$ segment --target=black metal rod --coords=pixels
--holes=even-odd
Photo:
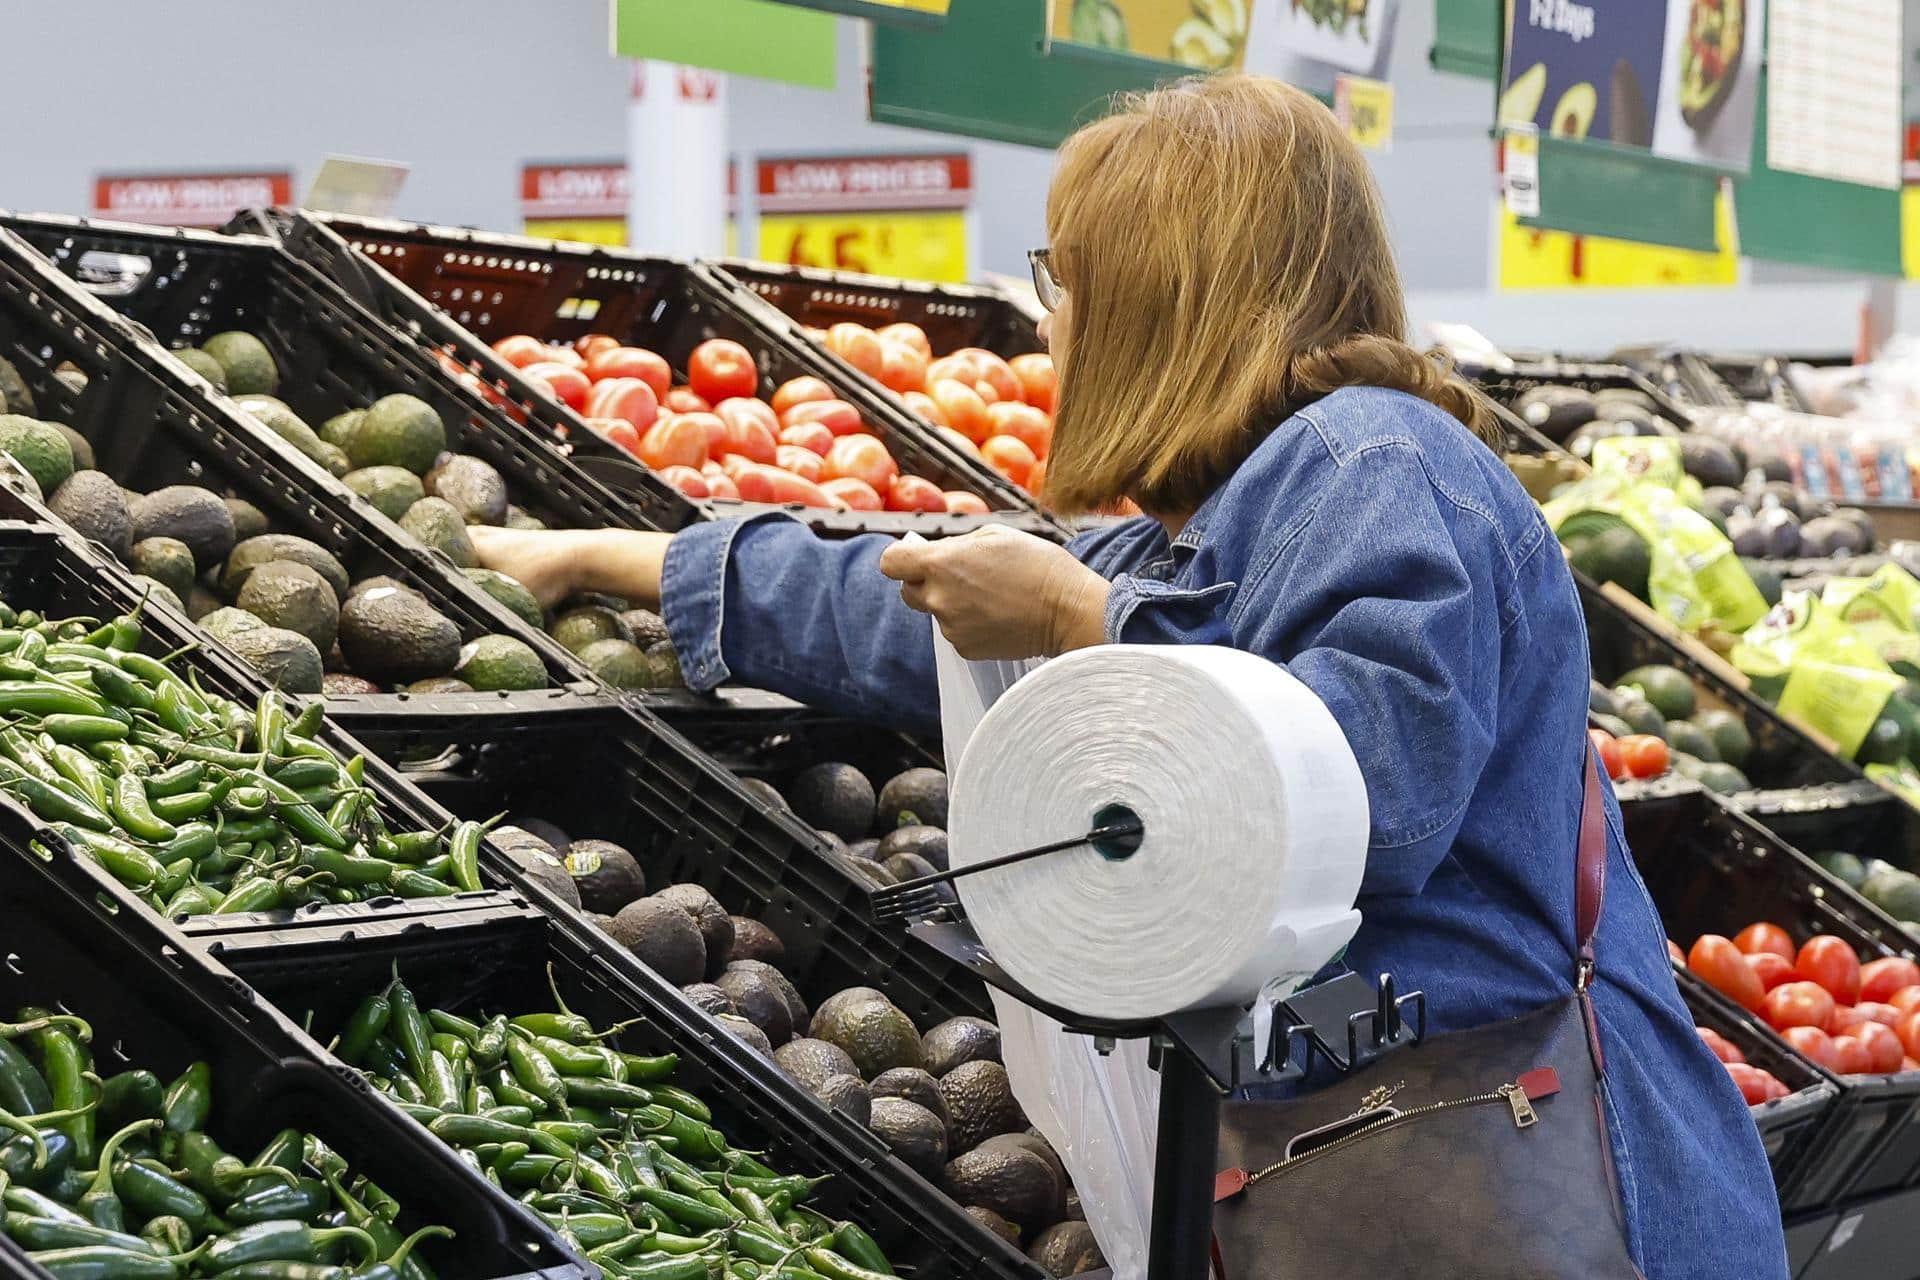
[[[903,882],[881,892],[898,895],[952,881],[958,878],[1101,840],[1116,840],[1141,834],[1144,828],[1138,820],[1097,827],[1084,834],[985,860],[958,868]]]
[[[1166,1045],[1160,1055],[1160,1091],[1153,1201],[1147,1280],[1208,1280],[1212,1231],[1212,1200],[1218,1153],[1219,1095],[1204,1071],[1179,1045]]]

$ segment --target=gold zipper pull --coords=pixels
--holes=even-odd
[[[1516,1127],[1523,1129],[1537,1123],[1537,1114],[1527,1097],[1524,1090],[1513,1084],[1502,1085],[1499,1092],[1505,1096],[1511,1108]]]

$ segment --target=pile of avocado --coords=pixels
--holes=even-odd
[[[1741,715],[1725,708],[1699,707],[1693,680],[1675,667],[1648,664],[1622,674],[1611,688],[1593,680],[1590,691],[1590,721],[1618,738],[1633,734],[1652,734],[1669,743],[1673,771],[1721,794],[1753,789],[1744,771],[1752,754],[1752,738]]]
[[[1831,851],[1814,855],[1814,860],[1830,873],[1855,890],[1870,903],[1898,921],[1914,936],[1920,937],[1920,876],[1878,859],[1863,859],[1854,854],[1842,851]]]
[[[616,689],[662,689],[685,688],[685,680],[662,618],[654,612],[630,607],[628,600],[589,593],[562,604],[548,625],[539,611],[515,610],[533,626],[544,626],[549,635],[570,651],[602,681]],[[484,581],[483,588],[493,591]]]

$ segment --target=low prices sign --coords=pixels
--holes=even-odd
[[[267,171],[181,174],[101,174],[94,179],[93,215],[101,218],[158,225],[189,227],[219,227],[242,209],[290,205],[293,201],[293,172],[284,170]]]
[[[628,197],[628,173],[623,161],[572,163],[529,163],[522,166],[521,203],[523,226],[528,235],[611,245],[625,244]]]
[[[972,197],[970,156],[954,154],[762,159],[758,164],[759,256],[766,260],[813,267],[941,282],[963,282],[969,275],[969,229],[967,209]]]

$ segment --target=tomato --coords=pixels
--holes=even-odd
[[[849,509],[859,511],[880,511],[884,509],[884,504],[879,494],[866,482],[850,477],[841,477],[821,482],[820,487],[828,496]]]
[[[924,330],[918,325],[906,322],[897,322],[878,329],[876,336],[884,342],[894,342],[914,350],[926,360],[932,360],[932,346]]]
[[[787,444],[781,444],[776,447],[775,465],[810,481],[816,482],[820,480],[823,467],[822,455],[803,447]]]
[[[1590,740],[1604,770],[1610,778],[1618,780],[1624,777],[1624,768],[1617,740],[1610,734],[1603,730],[1595,728],[1589,730]]]
[[[960,382],[970,388],[982,378],[982,371],[971,355],[963,352],[957,352],[930,361],[927,377],[928,386],[942,380],[952,380]]]
[[[1872,1070],[1872,1057],[1865,1043],[1853,1034],[1849,1033],[1831,1037],[1834,1060],[1832,1070],[1837,1074],[1846,1075],[1866,1074]]]
[[[1862,1001],[1885,1002],[1896,992],[1906,987],[1920,984],[1920,964],[1904,957],[1884,957],[1869,961],[1861,966],[1859,996]]]
[[[888,510],[913,512],[944,513],[948,510],[945,496],[938,486],[919,476],[903,475],[895,478],[887,495],[886,506]]]
[[[879,378],[883,364],[883,353],[879,337],[867,326],[850,322],[842,322],[829,326],[823,343],[827,348],[857,370],[871,377]]]
[[[553,345],[548,348],[547,360],[560,363],[576,370],[584,370],[585,358],[570,345]]]
[[[1003,398],[993,382],[983,379],[973,383],[973,388],[985,404],[990,407],[996,403],[1000,403]]]
[[[588,426],[600,435],[630,453],[638,457],[641,438],[634,425],[622,419],[587,418]]]
[[[935,429],[939,436],[963,455],[977,459],[981,457],[979,446],[973,441],[950,427],[939,426]]]
[[[1619,739],[1623,764],[1631,778],[1638,779],[1656,778],[1665,774],[1670,763],[1669,748],[1665,741],[1657,736],[1648,734],[1634,734]]]
[[[669,390],[663,402],[665,408],[675,413],[711,412],[712,404],[688,387],[677,387]]]
[[[1044,459],[1037,462],[1030,470],[1024,487],[1031,493],[1039,494],[1044,491],[1047,463]]]
[[[590,390],[590,383],[584,373],[563,363],[547,360],[525,366],[522,371],[528,378],[545,387],[552,396],[576,411],[584,409]]]
[[[651,385],[642,379],[630,377],[614,377],[592,384],[587,401],[588,416],[621,419],[629,422],[638,430],[644,432],[653,424],[659,413],[657,396]]]
[[[776,414],[784,420],[786,413],[793,405],[805,402],[833,400],[837,398],[836,393],[826,382],[816,377],[802,376],[783,383],[775,390],[771,400],[771,405]]]
[[[688,378],[692,391],[713,404],[731,397],[755,396],[759,386],[759,377],[752,356],[744,346],[730,340],[717,338],[705,341],[695,348],[688,359]]]
[[[806,449],[822,457],[829,451],[835,438],[831,430],[822,424],[817,423],[798,423],[781,429],[777,437],[779,444],[795,446]]]
[[[783,504],[792,503],[819,508],[832,508],[837,504],[813,482],[771,466],[759,466],[759,470],[764,472],[772,490],[772,501]]]
[[[1886,1002],[1900,1012],[1903,1016],[1920,1010],[1920,983],[1908,987],[1902,988],[1887,998]]]
[[[771,476],[787,474],[773,467],[757,464],[734,455],[725,460],[730,464],[728,474],[736,486],[740,499],[750,502],[767,503],[774,501],[774,489]]]
[[[903,397],[908,409],[923,419],[938,427],[949,427],[945,413],[934,399],[922,391],[915,390],[906,392]]]
[[[1831,1017],[1824,1028],[1831,1035],[1837,1036],[1844,1033],[1850,1033],[1855,1027],[1872,1020],[1858,1010],[1856,1006],[1846,1005],[1836,1005]]]
[[[1864,1046],[1868,1057],[1867,1071],[1877,1073],[1891,1073],[1899,1070],[1905,1048],[1894,1029],[1876,1021],[1867,1021],[1849,1033]]]
[[[1688,953],[1688,968],[1702,980],[1749,1010],[1760,1010],[1765,996],[1759,978],[1732,942],[1720,935],[1704,934],[1694,942]]]
[[[716,474],[704,474],[710,497],[719,498],[739,499],[741,495],[733,479],[722,471]]]
[[[878,377],[881,383],[897,393],[924,391],[928,359],[918,351],[901,343],[881,340],[881,363]]]
[[[1903,1015],[1900,1010],[1889,1004],[1864,1000],[1851,1007],[1867,1019],[1893,1028]]]
[[[595,354],[601,351],[619,347],[619,340],[609,335],[596,333],[589,333],[574,340],[573,346],[576,351],[590,362]]]
[[[971,493],[958,491],[948,491],[943,494],[946,510],[952,514],[983,515],[989,514],[990,509],[985,501],[977,495]]]
[[[1920,1056],[1920,1010],[1903,1016],[1894,1029],[1909,1056]]]
[[[1760,979],[1764,990],[1769,990],[1793,979],[1794,974],[1792,962],[1772,952],[1763,952],[1747,956],[1748,962]]]
[[[711,493],[707,478],[699,471],[683,464],[656,468],[661,478],[686,496],[697,499],[710,497]]]
[[[1843,939],[1830,935],[1819,935],[1810,939],[1801,947],[1795,962],[1795,977],[1816,983],[1827,990],[1839,1004],[1853,1004],[1859,999],[1861,987],[1861,965],[1853,947]]]
[[[1666,942],[1670,962],[1684,967],[1686,963],[1686,954],[1670,938]]]
[[[1920,1070],[1920,1060],[1916,1060],[1911,1055],[1903,1056],[1900,1070],[1903,1072],[1908,1072]]]
[[[528,365],[551,361],[551,348],[544,342],[529,335],[519,334],[505,337],[492,344],[493,351],[511,365],[524,370]]]
[[[992,389],[996,400],[1003,402],[1023,400],[1022,384],[1006,361],[996,353],[980,348],[964,348],[954,354],[970,357],[978,371],[975,381],[987,383]]]
[[[864,432],[866,428],[856,407],[839,399],[803,402],[792,405],[780,419],[782,426],[791,426],[804,423],[818,423],[825,426],[837,437]]]
[[[620,377],[637,378],[647,383],[658,398],[668,396],[671,385],[671,370],[666,360],[654,352],[643,348],[615,345],[588,355],[585,371],[593,380]]]
[[[700,415],[682,415],[658,420],[640,440],[639,455],[648,466],[657,470],[673,466],[689,467],[698,470],[709,458],[708,434],[699,419]]]
[[[1030,353],[1016,356],[1009,362],[1011,370],[1020,383],[1022,398],[1026,403],[1050,415],[1054,412],[1057,402],[1057,373],[1050,355],[1043,353]]]
[[[825,457],[822,475],[827,479],[850,477],[862,480],[880,494],[889,494],[893,481],[899,474],[898,466],[882,441],[870,435],[854,434],[837,438]]]
[[[1707,1028],[1696,1026],[1696,1032],[1701,1039],[1722,1063],[1744,1063],[1746,1059],[1741,1051],[1717,1032]]]
[[[950,427],[977,444],[985,443],[989,433],[986,403],[969,383],[963,383],[950,379],[930,380],[928,392]]]
[[[1734,941],[1739,950],[1751,956],[1763,952],[1775,953],[1792,963],[1797,953],[1790,934],[1784,928],[1768,922],[1760,922],[1748,926],[1735,936]]]
[[[725,435],[720,447],[722,452],[739,453],[755,461],[771,463],[775,461],[779,423],[771,408],[756,398],[744,398],[722,400],[714,410],[725,426]]]
[[[1742,1062],[1732,1062],[1725,1065],[1730,1077],[1738,1088],[1744,1100],[1751,1106],[1763,1103],[1775,1096],[1768,1082],[1778,1083],[1771,1074]]]
[[[1033,407],[1017,401],[989,405],[988,410],[989,429],[992,435],[1005,435],[1017,438],[1027,445],[1037,459],[1044,460],[1049,451],[1053,427],[1052,422],[1045,413]]]
[[[1824,987],[1809,981],[1791,981],[1783,984],[1765,993],[1760,1010],[1768,1023],[1778,1030],[1799,1026],[1825,1029],[1833,1017],[1834,999]]]
[[[1800,1025],[1783,1029],[1781,1034],[1797,1052],[1817,1065],[1833,1071],[1838,1063],[1832,1039],[1824,1031],[1812,1026]]]
[[[727,437],[727,425],[717,414],[709,412],[692,412],[677,415],[676,420],[695,424],[700,428],[705,442],[707,457],[717,459],[721,458],[729,451],[723,447]]]
[[[1023,441],[1011,436],[1002,435],[989,438],[981,447],[982,458],[1016,485],[1025,485],[1038,460],[1031,449]]]

